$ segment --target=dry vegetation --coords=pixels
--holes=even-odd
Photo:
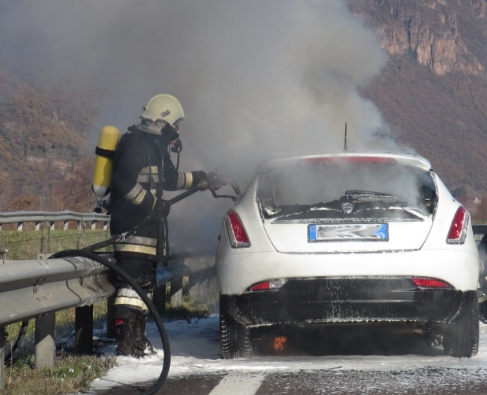
[[[367,87],[366,95],[376,103],[395,132],[397,141],[414,148],[418,153],[431,161],[435,170],[450,188],[455,188],[461,185],[471,185],[480,190],[487,190],[487,177],[485,177],[485,157],[487,150],[487,113],[481,109],[487,108],[487,80],[481,77],[458,74],[442,77],[430,72],[427,68],[417,65],[414,60],[402,57],[392,57],[379,78]]]
[[[97,103],[95,99],[95,92],[78,92],[67,86],[61,86],[54,89],[27,83],[0,69],[0,155],[1,159],[0,164],[0,211],[35,210],[62,210],[91,211],[93,198],[90,190],[93,156],[84,156],[87,130],[97,112]]]

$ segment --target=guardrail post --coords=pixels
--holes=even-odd
[[[5,386],[5,379],[4,381],[5,373],[5,331],[3,326],[1,326],[0,329],[0,390],[3,390]]]
[[[62,229],[67,230],[69,229],[69,227],[68,220],[65,220],[64,223],[64,228]]]
[[[192,298],[196,300],[200,300],[207,297],[209,285],[209,279],[208,269],[205,268],[196,273],[192,274],[189,278],[189,293]]]
[[[5,237],[0,228],[0,237],[3,243],[0,246],[0,248],[1,264],[5,264],[5,263],[7,252],[5,240]]]
[[[75,353],[77,354],[88,355],[92,354],[93,346],[93,305],[88,306],[77,307],[75,310]]]
[[[53,312],[37,317],[35,320],[35,367],[38,368],[54,366],[55,352],[55,313]]]
[[[165,312],[166,287],[166,284],[160,286],[155,288],[153,294],[153,302],[158,312],[161,316],[163,316]]]
[[[182,287],[183,279],[182,278],[171,281],[170,292],[170,302],[172,306],[180,306],[182,303],[182,299],[183,291]]]
[[[115,295],[108,298],[107,299],[107,324],[106,322],[107,328],[107,338],[115,338],[115,331],[113,327],[113,321],[114,319],[113,314],[113,310],[114,302],[116,297]]]
[[[17,226],[17,230],[20,231],[24,230],[23,229],[23,223],[21,222],[19,222]]]
[[[78,251],[80,248],[80,244],[81,228],[81,222],[79,221],[77,221],[77,247]]]
[[[214,259],[212,256],[203,256],[187,260],[187,264],[191,266],[192,270],[191,274],[189,277],[189,295],[195,300],[208,302],[211,293],[215,293],[217,288],[216,273]]]

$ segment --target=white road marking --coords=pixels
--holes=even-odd
[[[255,395],[265,378],[264,373],[230,373],[222,379],[218,385],[213,389],[209,395]]]

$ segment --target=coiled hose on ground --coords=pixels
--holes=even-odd
[[[51,259],[73,257],[83,257],[94,260],[107,267],[117,274],[117,276],[121,278],[129,284],[137,293],[147,306],[158,328],[161,339],[164,356],[163,357],[163,367],[160,376],[150,389],[142,393],[142,395],[150,395],[154,394],[162,387],[166,380],[169,372],[171,359],[170,346],[162,319],[156,308],[152,302],[147,296],[143,289],[123,270],[107,259],[92,252],[81,250],[67,250],[56,253],[49,258]]]

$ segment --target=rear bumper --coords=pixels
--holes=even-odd
[[[222,248],[217,256],[216,267],[221,294],[234,295],[243,294],[251,285],[273,278],[285,278],[362,277],[379,277],[383,276],[406,277],[420,277],[435,278],[451,284],[453,288],[465,291],[476,290],[478,281],[480,266],[478,255],[461,249],[449,250],[433,250],[403,251],[394,253],[312,254],[287,254],[275,252],[253,252],[235,249],[230,252]]]
[[[402,321],[449,323],[463,312],[463,307],[476,298],[476,291],[460,291],[453,288],[433,289],[419,289],[407,278],[332,278],[290,279],[280,290],[249,292],[238,295],[222,295],[221,304],[235,320],[249,326],[254,326],[270,324],[331,323],[335,322]]]

